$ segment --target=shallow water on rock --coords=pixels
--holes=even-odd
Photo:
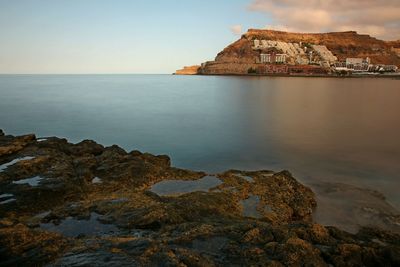
[[[5,204],[10,203],[16,201],[16,199],[15,199],[13,194],[5,193],[0,195],[0,204]]]
[[[141,266],[133,259],[128,255],[121,253],[113,253],[108,250],[92,250],[94,251],[75,252],[71,252],[67,253],[60,258],[51,266],[95,266],[102,267],[107,266],[132,267]]]
[[[243,206],[243,210],[242,215],[246,217],[258,218],[262,218],[262,214],[257,210],[257,206],[258,206],[260,200],[259,196],[252,195],[247,199],[241,201],[241,205]]]
[[[128,201],[130,199],[126,198],[119,198],[117,199],[113,199],[109,201],[110,203],[115,204],[123,203]]]
[[[0,195],[0,199],[12,197],[15,195],[12,194],[5,193]]]
[[[99,177],[95,177],[92,179],[92,183],[95,184],[101,184],[102,182],[102,181]]]
[[[21,161],[26,160],[30,160],[34,158],[35,157],[26,156],[28,157],[23,157],[15,159],[7,163],[0,165],[0,172],[2,172],[10,166],[15,164]]]
[[[250,176],[239,174],[234,174],[237,176],[243,179],[244,179],[249,182],[252,183],[254,182],[254,179]]]
[[[46,212],[42,212],[36,215],[35,218],[40,218],[40,219],[44,218],[50,214],[52,212],[50,211],[44,211]]]
[[[317,185],[314,183],[313,188],[317,195],[317,203],[320,208],[313,215],[314,219],[318,222],[325,225],[335,225],[346,231],[353,233],[357,233],[361,226],[376,226],[399,233],[400,233],[400,220],[398,217],[399,212],[387,202],[383,195],[377,191],[340,183],[321,183]]]
[[[18,180],[17,181],[13,181],[14,184],[19,184],[19,185],[23,184],[27,184],[33,187],[35,187],[39,185],[40,183],[44,178],[39,176],[35,176],[30,178]]]
[[[205,239],[196,239],[192,241],[191,247],[195,250],[200,252],[201,253],[216,255],[220,254],[220,250],[228,243],[229,239],[225,237],[221,237],[217,236],[218,237],[213,237]]]
[[[16,201],[16,199],[14,198],[10,199],[8,199],[0,202],[0,204],[5,204],[10,203]]]
[[[43,229],[48,231],[61,233],[65,236],[70,237],[76,237],[80,235],[85,235],[92,236],[112,234],[119,232],[118,228],[114,225],[110,224],[105,224],[101,223],[98,219],[102,216],[94,212],[92,212],[88,220],[80,220],[72,217],[68,217],[64,220],[58,225],[51,223],[41,223],[40,226]]]
[[[176,180],[172,180],[162,181],[152,186],[150,190],[158,195],[164,196],[171,195],[177,195],[189,193],[199,191],[208,192],[212,188],[222,184],[221,180],[214,176],[204,176],[203,178],[196,180],[190,181]]]

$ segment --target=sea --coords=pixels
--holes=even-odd
[[[356,231],[360,226],[388,224],[385,216],[399,215],[400,205],[400,79],[356,78],[272,77],[142,75],[0,75],[0,128],[8,134],[18,135],[34,133],[39,137],[57,136],[66,138],[74,144],[88,138],[105,145],[117,144],[128,151],[137,150],[154,154],[166,154],[170,156],[173,166],[202,171],[212,174],[231,169],[252,170],[288,170],[301,182],[313,189],[317,196],[318,206],[313,217],[318,223],[337,226],[349,231]]]

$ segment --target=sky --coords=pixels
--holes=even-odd
[[[215,58],[216,54],[250,28],[267,28],[308,32],[355,30],[385,39],[400,39],[400,0],[280,0],[136,0],[0,0],[0,73],[132,73],[171,73],[182,66],[198,64]]]

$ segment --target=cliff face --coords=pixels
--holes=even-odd
[[[192,66],[186,66],[182,69],[176,71],[174,74],[179,75],[193,75],[198,74],[198,72],[200,68],[200,66],[199,65],[196,65]]]
[[[238,40],[227,47],[216,56],[215,61],[204,63],[200,71],[201,74],[246,74],[249,68],[253,68],[257,66],[256,61],[259,56],[258,52],[252,48],[255,39],[264,40],[278,41],[290,43],[300,43],[326,46],[340,61],[353,57],[366,58],[368,56],[373,64],[383,64],[400,66],[400,41],[386,42],[372,37],[368,35],[362,35],[353,31],[345,32],[321,33],[309,34],[311,33],[292,33],[279,31],[251,29]]]

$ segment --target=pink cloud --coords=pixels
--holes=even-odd
[[[242,33],[242,26],[240,25],[235,25],[230,28],[232,33],[236,35],[241,35]]]
[[[387,39],[400,39],[400,0],[394,0],[306,0],[302,1],[296,0],[253,0],[249,7],[250,10],[264,13],[272,18],[271,27],[277,29],[289,29],[293,31],[306,32],[320,32],[350,30],[355,30],[360,33],[367,34],[380,38]]]

